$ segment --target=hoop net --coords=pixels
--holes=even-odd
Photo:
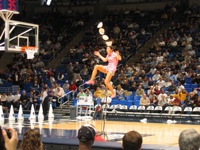
[[[27,59],[33,59],[34,58],[34,54],[38,52],[38,47],[30,46],[26,47],[22,47],[21,50],[22,52],[26,52],[27,56]]]

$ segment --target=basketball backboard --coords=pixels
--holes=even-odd
[[[0,15],[2,19],[3,19],[5,23],[5,27],[2,33],[1,32],[0,40],[5,39],[4,41],[0,43],[0,51],[13,52],[25,52],[25,49],[28,47],[38,51],[35,52],[38,52],[39,44],[39,25],[37,24],[30,23],[17,21],[13,20],[10,20],[13,14],[17,14],[19,12],[7,10],[0,10]]]

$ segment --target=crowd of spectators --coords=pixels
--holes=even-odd
[[[163,106],[172,105],[193,106],[191,107],[199,106],[198,85],[200,81],[199,76],[200,69],[198,55],[199,41],[198,34],[199,36],[198,13],[188,10],[184,12],[184,17],[180,19],[175,23],[172,18],[171,24],[154,42],[147,52],[143,54],[141,61],[136,64],[126,64],[126,60],[128,56],[134,54],[156,31],[170,16],[172,12],[172,8],[167,7],[166,11],[144,12],[138,10],[134,11],[117,12],[109,12],[106,17],[102,20],[104,24],[106,33],[113,42],[114,48],[119,50],[124,58],[122,62],[122,68],[120,66],[113,79],[113,85],[116,90],[117,100],[127,100],[128,96],[140,96],[142,100],[140,104],[145,106],[152,105],[154,106],[159,105]],[[35,108],[41,102],[45,102],[45,98],[50,93],[54,92],[52,100],[59,99],[64,96],[66,92],[73,91],[70,95],[70,99],[78,98],[79,88],[88,78],[92,71],[95,63],[103,63],[93,55],[93,50],[99,50],[105,56],[104,43],[97,30],[96,25],[90,27],[84,36],[81,42],[70,49],[68,54],[61,63],[68,66],[60,70],[50,68],[46,70],[43,60],[44,52],[37,56],[32,60],[27,60],[22,54],[16,54],[13,59],[13,63],[9,65],[7,72],[0,72],[0,77],[2,80],[2,85],[14,85],[18,85],[23,92],[19,92],[11,93],[1,100],[5,107],[9,107],[14,104],[14,108],[18,108],[21,103],[25,108],[30,110],[30,104],[35,104]],[[66,27],[61,25],[66,21],[69,21],[75,29],[78,29],[77,20],[73,20],[70,16],[74,16],[71,14],[59,14],[42,14],[36,15],[33,19],[35,23],[39,22],[42,18],[46,18],[40,23],[42,27],[40,33],[41,47],[47,50],[54,49],[55,43],[58,42],[65,43],[64,35],[69,32],[63,32]],[[95,85],[90,86],[89,90],[93,93],[97,87],[101,89],[104,78],[104,75],[100,74],[100,79],[95,80]],[[59,16],[61,24],[57,24],[52,19],[54,15]],[[187,85],[195,84],[196,88],[185,88],[186,83]],[[80,14],[73,14],[80,20]],[[9,93],[2,93],[2,97]]]

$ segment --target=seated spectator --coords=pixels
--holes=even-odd
[[[138,132],[134,131],[130,131],[128,132],[123,136],[122,141],[122,149],[125,150],[141,150],[143,140],[142,137]]]
[[[168,87],[172,85],[172,83],[170,79],[168,78],[166,82],[165,83],[164,87],[168,88]]]
[[[119,99],[124,99],[124,89],[120,86],[122,85],[118,85],[116,91],[116,95],[118,98]]]
[[[20,145],[20,150],[43,150],[43,144],[41,140],[40,133],[37,129],[28,129],[24,134],[23,139]]]
[[[155,106],[159,105],[158,104],[158,100],[156,96],[151,96],[153,97],[149,98],[150,102],[150,105]]]
[[[181,93],[180,91],[179,93],[181,102],[184,102],[186,99],[188,95],[188,91],[187,93],[186,89],[182,89]]]
[[[96,133],[96,132],[95,128],[92,125],[86,124],[82,126],[81,127],[78,131],[78,133],[77,137],[79,140],[79,146],[78,150],[91,150],[92,146],[93,145]]]
[[[161,88],[165,86],[165,82],[161,76],[158,81],[157,82],[157,83],[159,86]]]
[[[160,93],[160,90],[158,86],[155,86],[154,89],[154,93],[157,97]]]
[[[166,105],[167,104],[166,97],[163,95],[162,94],[158,100],[158,106],[162,106],[162,107]]]
[[[153,89],[152,91],[149,91],[151,92],[147,95],[150,100],[154,97],[157,97],[154,93]]]
[[[77,98],[84,97],[86,97],[86,95],[84,91],[84,89],[80,89],[79,93],[77,94]]]
[[[153,91],[154,94],[154,87],[152,85],[148,91],[147,89],[147,93],[148,97]]]
[[[143,94],[140,100],[140,105],[143,106],[149,106],[150,105],[150,101],[148,97],[147,98],[146,94]]]
[[[198,101],[198,94],[197,94],[194,92],[190,92],[188,98],[186,100],[184,105],[187,106],[191,107],[195,107],[196,106],[195,103],[196,102]]]
[[[196,130],[192,129],[188,129],[184,130],[180,133],[178,143],[179,141],[179,146],[180,150],[199,150],[200,148],[200,135]]]
[[[21,105],[25,107],[27,102],[29,101],[29,97],[26,93],[26,91],[23,91],[21,97],[20,95],[20,100],[18,101],[16,105],[17,105],[16,108],[19,108],[20,103],[21,104],[23,104]]]
[[[179,98],[172,98],[174,99],[169,101],[169,105],[174,106],[180,106],[181,101],[180,100]],[[171,97],[170,96],[170,98],[171,98]]]
[[[195,100],[195,104],[196,106],[194,107],[200,107],[200,95],[196,101]]]
[[[179,94],[178,89],[176,89],[174,94],[172,94],[174,98],[176,98],[181,99],[181,95]]]
[[[175,99],[172,94],[171,94],[167,100],[167,105],[171,105],[171,104],[174,100]]]
[[[7,97],[7,107],[10,108],[13,103],[14,99],[14,96],[12,92],[11,91]]]
[[[16,129],[9,128],[5,130],[2,130],[0,126],[0,136],[1,140],[0,147],[1,150],[15,150],[17,149],[18,139],[18,135],[16,131],[14,130]],[[10,134],[7,133],[9,132]]]
[[[178,83],[177,87],[178,91],[179,92],[180,92],[184,89],[186,88],[181,84],[183,83],[179,82]]]
[[[84,84],[84,80],[82,79],[80,75],[77,75],[77,78],[75,79],[75,83],[78,88],[79,86]]]
[[[167,95],[164,90],[161,90],[161,92],[158,96],[158,101],[161,99],[163,99],[164,96],[164,100],[167,96]],[[161,97],[162,97],[163,98],[161,98]]]
[[[99,88],[101,87],[97,87],[94,93],[94,98],[103,98],[103,91]]]
[[[121,87],[125,90],[129,90],[130,86],[128,82],[128,80],[124,79],[121,84]]]
[[[44,64],[39,58],[37,62],[35,65],[38,69],[39,68],[44,67]]]
[[[86,88],[86,89],[85,93],[87,97],[91,97],[92,98],[93,97],[92,93],[89,88]]]
[[[135,94],[139,96],[141,96],[145,93],[144,90],[143,90],[141,85],[137,87],[139,88],[137,89]]]
[[[137,83],[135,82],[133,82],[130,87],[129,90],[130,91],[136,91],[137,89]]]
[[[7,96],[4,92],[1,96],[1,101],[2,105],[7,107]]]
[[[154,85],[154,82],[151,77],[150,79],[149,77],[148,82],[148,88],[149,88]]]
[[[155,74],[157,70],[155,66],[156,65],[153,65],[150,70],[147,74],[150,74],[154,75]]]
[[[173,92],[175,91],[177,87],[174,83],[174,81],[171,81],[171,85],[168,87],[168,91]]]
[[[57,85],[56,91],[55,89],[54,96],[58,97],[56,98],[58,99],[64,97],[65,93],[62,87],[58,86]]]
[[[68,80],[66,80],[62,87],[64,90],[64,91],[69,90],[69,86],[70,86],[68,82]]]
[[[148,81],[150,80],[146,77],[148,76],[145,76],[142,83],[143,87],[144,90],[148,90],[149,88]]]
[[[155,81],[159,80],[159,79],[161,76],[159,71],[155,71],[157,72],[153,75],[152,80]]]
[[[71,95],[72,100],[75,96],[75,94],[77,90],[77,87],[75,83],[73,82],[75,81],[71,81],[69,88],[70,91],[72,91],[70,97]]]

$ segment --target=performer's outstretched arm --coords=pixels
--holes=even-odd
[[[94,54],[95,55],[99,57],[103,62],[107,62],[108,60],[107,56],[106,58],[101,55],[98,51],[95,51]]]

